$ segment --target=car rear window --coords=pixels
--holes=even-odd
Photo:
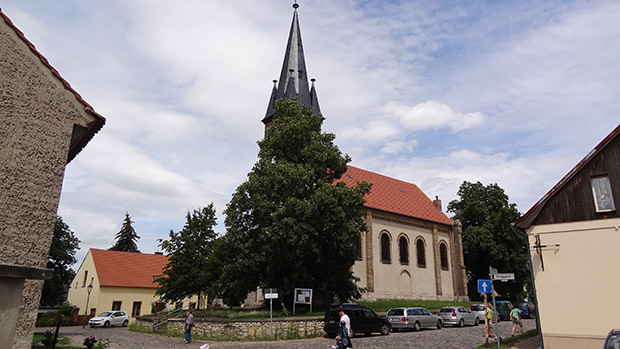
[[[441,308],[440,311],[440,313],[450,313],[454,312],[454,309],[452,308]]]
[[[484,311],[485,309],[484,310],[484,305],[472,305],[471,309],[475,311]]]
[[[402,309],[391,309],[388,313],[387,315],[390,316],[402,316],[404,314],[404,310]]]

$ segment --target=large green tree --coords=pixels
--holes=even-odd
[[[170,231],[168,240],[159,239],[160,247],[169,257],[169,261],[164,269],[162,277],[158,278],[159,287],[155,292],[163,299],[174,303],[186,297],[206,294],[211,298],[215,297],[214,287],[219,276],[220,265],[218,259],[214,257],[217,235],[213,228],[216,223],[216,213],[213,203],[207,206],[187,213],[186,222],[182,230],[178,232]]]
[[[503,299],[516,300],[524,296],[524,286],[530,284],[530,276],[528,266],[528,258],[527,243],[522,232],[517,230],[512,224],[520,215],[514,203],[509,203],[509,199],[502,188],[495,184],[490,184],[486,186],[479,182],[473,183],[465,181],[461,185],[458,192],[459,199],[451,201],[448,206],[448,212],[454,212],[453,219],[459,219],[464,227],[462,236],[464,259],[468,274],[468,289],[470,297],[475,298],[481,297],[477,291],[477,279],[489,279],[489,267],[494,267],[501,273],[515,273],[515,280],[506,282],[494,282],[495,289]]]
[[[60,304],[65,300],[65,291],[75,276],[75,272],[70,267],[78,261],[75,257],[76,252],[79,247],[80,240],[74,234],[60,216],[57,216],[54,226],[54,232],[46,267],[54,270],[52,278],[44,281],[41,298],[40,305],[45,306],[52,306]]]
[[[233,305],[244,299],[247,293],[259,287],[278,288],[281,296],[298,287],[311,288],[329,297],[336,296],[342,300],[360,297],[360,290],[357,286],[351,268],[356,259],[355,239],[367,228],[362,218],[363,198],[370,190],[370,184],[364,182],[351,189],[342,183],[334,184],[346,170],[350,157],[343,154],[333,142],[335,135],[321,132],[322,115],[312,115],[309,109],[291,100],[278,100],[276,104],[276,115],[271,128],[266,131],[264,139],[258,142],[260,148],[258,161],[248,175],[248,179],[237,188],[225,211],[227,232],[223,239],[223,270],[220,287],[224,300]]]
[[[137,245],[136,241],[140,238],[137,234],[135,230],[132,226],[132,223],[134,223],[128,213],[126,213],[126,216],[123,222],[122,226],[120,230],[116,235],[116,242],[109,250],[117,251],[134,252],[140,252]]]

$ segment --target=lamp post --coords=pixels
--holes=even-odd
[[[83,323],[83,329],[85,328],[86,318],[87,320],[88,308],[90,295],[92,291],[93,287],[92,282],[87,287],[87,291],[88,293],[85,312]]]

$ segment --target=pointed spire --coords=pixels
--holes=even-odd
[[[298,104],[307,106],[312,110],[313,114],[318,114],[320,111],[313,80],[312,90],[310,90],[306,68],[300,28],[299,26],[297,9],[299,6],[296,2],[293,4],[294,12],[283,64],[277,89],[274,82],[274,86],[265,117],[262,121],[267,129],[275,113],[274,103],[276,100],[284,98],[291,99],[297,98]]]

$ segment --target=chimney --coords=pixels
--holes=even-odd
[[[438,199],[438,197],[437,195],[434,201],[433,199],[433,205],[440,211],[442,211],[442,204],[441,200]]]

